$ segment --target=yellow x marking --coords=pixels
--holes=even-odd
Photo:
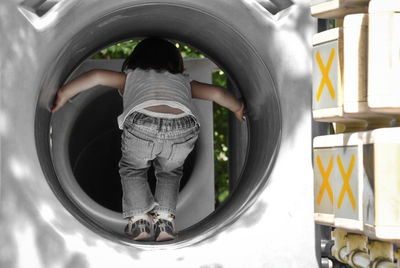
[[[321,71],[323,77],[322,77],[316,97],[317,101],[318,102],[320,98],[325,84],[326,84],[330,94],[331,98],[334,99],[335,97],[335,91],[333,86],[329,77],[329,73],[333,60],[335,54],[335,50],[333,47],[328,60],[326,67],[324,64],[320,55],[319,51],[317,51],[316,58]]]
[[[331,187],[329,183],[329,179],[333,166],[333,157],[332,155],[328,165],[327,170],[325,171],[321,160],[319,155],[317,155],[317,161],[318,167],[322,176],[323,180],[317,199],[317,202],[319,206],[326,188],[327,191],[332,205],[333,207],[333,192]]]
[[[340,209],[346,190],[347,192],[353,209],[355,212],[356,207],[356,203],[350,186],[349,183],[354,165],[355,163],[355,157],[353,153],[349,166],[349,167],[347,172],[344,171],[343,165],[341,159],[339,155],[337,157],[338,164],[343,180],[343,186],[340,193],[338,201],[338,208]]]

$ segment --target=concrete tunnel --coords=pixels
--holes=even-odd
[[[6,1],[0,8],[7,8],[18,15],[6,18],[15,22],[15,27],[31,35],[34,42],[26,51],[25,63],[9,61],[8,73],[12,74],[11,82],[4,87],[2,103],[9,103],[22,96],[25,119],[15,105],[4,104],[1,113],[6,122],[16,122],[7,126],[9,130],[2,129],[2,152],[11,156],[5,161],[2,170],[2,204],[9,202],[13,193],[28,195],[28,201],[20,205],[43,229],[56,230],[54,236],[64,237],[71,231],[47,222],[40,213],[43,202],[75,228],[73,232],[81,232],[91,241],[102,241],[122,254],[132,257],[146,249],[175,251],[174,257],[183,252],[191,257],[182,262],[199,266],[203,263],[231,263],[226,254],[219,257],[212,255],[208,260],[195,257],[195,249],[206,252],[229,245],[225,242],[240,236],[248,244],[260,245],[243,249],[243,254],[254,257],[254,266],[282,267],[278,263],[287,263],[290,267],[299,262],[311,267],[316,265],[318,250],[315,245],[315,231],[312,217],[311,136],[325,130],[321,127],[312,133],[309,97],[311,93],[310,66],[308,39],[316,29],[316,22],[309,16],[306,1],[286,1],[274,6],[275,1],[238,1],[234,3],[226,0],[200,2],[183,0],[151,2],[139,0],[113,2],[102,0],[96,2],[74,1],[57,1],[44,11],[27,1],[19,5]],[[108,215],[106,211],[115,205],[107,201],[99,206],[106,209],[91,210],[90,201],[73,197],[73,188],[66,190],[63,181],[70,169],[68,161],[74,158],[74,150],[82,147],[79,136],[99,127],[81,116],[86,113],[95,115],[100,102],[112,102],[115,98],[105,89],[96,98],[92,95],[83,100],[81,108],[65,114],[57,121],[49,111],[56,89],[93,53],[113,43],[146,36],[159,36],[185,43],[200,50],[228,75],[232,90],[243,97],[248,105],[248,119],[237,135],[232,135],[230,165],[236,167],[235,188],[223,205],[200,221],[181,230],[178,240],[161,243],[131,241],[115,228],[120,220]],[[281,256],[279,261],[271,257],[263,256],[263,251],[273,251],[286,248],[285,243],[289,237],[303,246]],[[249,239],[236,227],[249,212],[258,220],[248,229]],[[36,66],[20,81],[14,70],[28,70],[27,62]],[[85,141],[93,144],[112,141],[114,136],[111,132],[96,140]],[[151,255],[143,254],[139,261],[146,262],[160,252],[151,250]],[[279,239],[272,231],[280,226],[286,230]],[[188,162],[189,167],[198,161],[196,150]],[[59,133],[58,145],[51,144],[51,135]],[[10,44],[21,36],[9,34],[6,41]],[[10,92],[11,83],[18,83],[20,91]],[[1,211],[10,218],[7,206],[2,206]],[[305,233],[299,234],[291,228],[302,228]],[[28,167],[29,173],[18,172],[22,167]],[[5,224],[12,235],[15,231],[11,225]],[[306,195],[305,200],[296,195],[296,191]],[[52,123],[63,127],[55,132]],[[265,237],[259,242],[254,242],[254,237]],[[294,169],[287,168],[289,160]],[[232,122],[231,129],[239,129]],[[127,253],[126,248],[132,248],[133,252]],[[39,246],[39,252],[47,251]],[[75,251],[69,247],[65,252]],[[88,261],[87,267],[95,265]],[[191,175],[189,171],[187,177],[189,182]],[[27,177],[21,181],[18,176]],[[60,150],[52,150],[57,145]],[[303,182],[294,179],[304,178]],[[83,168],[80,172],[89,172]]]
[[[41,95],[47,95],[44,89],[49,89],[65,79],[74,69],[78,65],[90,55],[110,44],[123,40],[145,36],[161,36],[174,39],[189,44],[203,52],[224,70],[238,88],[247,88],[242,93],[247,102],[252,104],[249,108],[249,150],[253,153],[247,156],[247,164],[243,171],[242,177],[247,177],[246,181],[239,179],[237,191],[233,192],[229,201],[220,211],[235,215],[235,203],[242,205],[249,197],[249,193],[262,189],[256,185],[265,183],[263,176],[268,170],[268,165],[264,164],[272,161],[279,144],[281,124],[279,104],[275,91],[272,78],[267,75],[269,71],[246,41],[233,31],[227,24],[219,22],[216,18],[207,17],[202,26],[197,25],[199,20],[194,17],[201,16],[198,12],[175,6],[167,6],[159,11],[150,5],[121,10],[106,16],[82,29],[63,49],[64,53],[60,53],[54,68],[49,69],[48,79],[43,82]],[[50,175],[48,179],[55,189],[59,187],[59,176],[52,174],[54,169],[54,157],[50,157],[49,142],[49,128],[52,115],[48,113],[47,107],[38,107],[36,118],[36,133],[44,133],[36,136],[36,143],[42,154],[49,156],[41,158],[42,167],[47,170]],[[88,111],[81,110],[78,115],[68,116],[62,120],[65,129],[73,128],[76,123],[74,119],[79,120],[79,114],[83,114]],[[183,239],[188,235],[196,235],[196,228],[192,226],[192,230],[182,231],[179,239]],[[96,223],[83,213],[82,218],[94,228],[99,228]],[[207,219],[213,225],[218,225],[218,219],[216,215]],[[61,188],[54,193],[63,199],[65,191]],[[65,199],[65,206],[71,210],[75,209],[74,205]],[[243,59],[251,59],[252,64],[243,68]],[[211,33],[200,29],[210,28],[219,29]],[[69,145],[80,139],[82,135],[78,135],[77,139],[72,137]],[[180,26],[185,22],[184,34],[179,32]],[[80,107],[91,108],[91,100]],[[148,12],[154,13],[150,22]],[[272,121],[262,115],[267,114],[271,116]],[[203,232],[202,227],[198,225],[198,232]],[[238,144],[247,145],[239,141],[233,143]],[[185,21],[194,21],[193,25]],[[134,28],[129,25],[139,25]],[[87,125],[88,129],[94,126]]]

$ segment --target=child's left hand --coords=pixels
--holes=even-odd
[[[238,111],[234,112],[235,115],[238,120],[242,122],[246,120],[244,116],[244,115],[247,111],[246,107],[242,99],[240,99],[241,104],[241,108]]]

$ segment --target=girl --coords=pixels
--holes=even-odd
[[[119,128],[123,129],[122,138],[122,155],[119,165],[123,194],[122,206],[123,210],[123,217],[129,219],[124,232],[134,240],[145,240],[154,239],[158,241],[172,240],[177,236],[174,223],[180,181],[183,171],[183,164],[187,156],[191,152],[198,137],[199,127],[195,108],[192,102],[192,98],[196,98],[213,101],[231,110],[240,121],[244,120],[245,105],[242,100],[238,99],[221,87],[188,80],[183,74],[184,68],[182,58],[177,48],[171,43],[165,40],[153,37],[141,41],[135,48],[131,55],[124,61],[121,72],[102,70],[92,70],[69,82],[58,90],[52,113],[58,111],[70,98],[83,91],[98,85],[108,86],[118,89],[123,99],[123,112],[118,118]],[[147,170],[153,164],[157,181],[155,196],[151,193],[147,180]]]

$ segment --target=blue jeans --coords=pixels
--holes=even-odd
[[[199,133],[199,125],[194,117],[190,116],[173,119],[158,118],[145,115],[141,113],[135,112],[125,120],[122,136],[122,155],[119,165],[119,171],[121,178],[123,194],[122,202],[123,218],[142,214],[147,212],[154,211],[176,215],[176,208],[178,197],[180,181],[183,173],[183,164],[188,155],[193,149]],[[153,164],[157,181],[155,194],[153,197],[148,183],[147,174],[148,168]]]

